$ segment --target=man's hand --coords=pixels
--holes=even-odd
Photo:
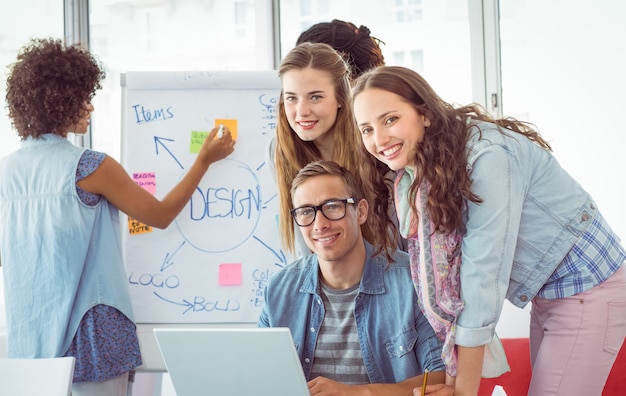
[[[320,376],[308,382],[309,393],[313,396],[342,396],[357,395],[359,386],[353,385],[346,385],[336,381]]]

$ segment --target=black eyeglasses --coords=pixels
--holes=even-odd
[[[346,198],[348,199],[334,200],[330,200],[316,206],[304,206],[293,209],[290,212],[297,225],[303,227],[311,225],[315,220],[318,209],[328,220],[335,221],[344,218],[346,214],[346,203],[354,204],[355,202],[354,198]]]

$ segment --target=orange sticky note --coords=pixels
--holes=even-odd
[[[236,140],[238,135],[238,120],[236,119],[215,119],[215,126],[217,127],[221,124],[228,128],[231,134],[232,138]]]
[[[224,263],[219,265],[218,285],[225,286],[242,285],[242,265],[239,263]]]

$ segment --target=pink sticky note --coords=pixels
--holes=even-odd
[[[239,263],[224,263],[219,265],[219,272],[218,281],[219,285],[223,286],[242,285],[242,265]]]
[[[154,195],[156,192],[156,181],[155,172],[137,172],[132,174],[133,180],[140,186],[149,192]]]

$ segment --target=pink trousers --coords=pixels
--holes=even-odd
[[[622,265],[620,269],[604,282],[588,291],[566,298],[554,300],[534,298],[531,311],[530,334],[530,345],[531,361],[533,373],[528,396],[540,396],[555,395],[572,396],[581,395],[588,396],[601,395],[605,383],[613,364],[626,336],[626,265]]]

